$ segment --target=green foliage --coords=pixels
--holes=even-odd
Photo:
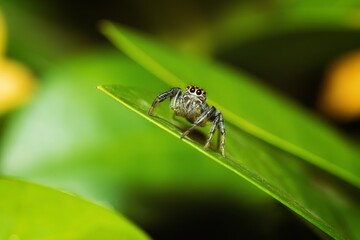
[[[0,167],[2,175],[18,177],[72,192],[114,207],[137,223],[147,223],[158,220],[158,213],[146,208],[147,204],[142,196],[147,194],[153,196],[162,192],[166,197],[169,191],[184,192],[196,197],[199,193],[211,195],[220,192],[227,193],[232,198],[252,209],[256,209],[274,204],[270,198],[225,169],[220,168],[203,156],[185,145],[179,145],[177,140],[165,134],[158,134],[158,129],[110,100],[95,88],[102,83],[122,84],[151,89],[155,95],[157,89],[165,89],[165,85],[137,64],[116,52],[105,50],[99,50],[66,60],[57,66],[48,70],[41,79],[44,83],[39,90],[36,98],[27,108],[10,117],[3,134],[0,155],[1,163]],[[154,147],[154,142],[165,147]],[[274,225],[281,224],[273,220]],[[236,186],[235,181],[240,183]]]
[[[351,146],[336,132],[318,119],[308,114],[297,106],[278,96],[256,83],[254,79],[242,73],[237,73],[225,67],[210,61],[203,61],[180,54],[123,28],[106,22],[102,28],[105,34],[121,49],[145,68],[169,85],[183,87],[190,83],[198,85],[206,89],[210,94],[210,103],[218,107],[223,113],[225,119],[243,130],[275,146],[325,170],[355,185],[360,188],[360,162],[358,161],[360,154],[358,150]]]
[[[217,195],[221,201],[227,198],[243,206],[246,211],[231,208],[231,212],[240,212],[242,217],[239,222],[255,220],[256,228],[261,232],[283,230],[284,226],[276,199],[333,237],[359,239],[360,235],[356,225],[359,221],[359,201],[356,195],[359,187],[359,151],[348,145],[342,137],[297,107],[265,89],[249,76],[224,68],[215,63],[181,55],[168,48],[122,28],[120,32],[111,24],[105,25],[104,31],[115,43],[150,72],[121,55],[98,48],[91,53],[86,49],[91,41],[90,35],[82,36],[80,29],[68,30],[77,25],[69,19],[58,18],[57,8],[46,8],[54,3],[44,5],[12,0],[1,5],[7,18],[9,34],[8,55],[21,59],[36,71],[40,85],[34,101],[23,109],[8,115],[1,123],[0,170],[2,175],[19,177],[75,193],[113,207],[143,226],[162,226],[158,219],[164,219],[159,210],[150,208],[153,196],[167,201],[169,196],[185,196],[191,199],[200,199],[203,206],[212,201],[208,196]],[[175,27],[171,19],[183,15],[183,11],[168,12],[168,21],[156,21],[172,28],[167,32],[158,31],[162,28],[146,23],[149,29],[183,48],[208,55],[212,52],[230,49],[231,56],[239,58],[233,50],[234,45],[243,44],[247,51],[242,57],[249,61],[248,55],[259,66],[267,64],[268,58],[257,59],[269,49],[276,49],[277,44],[261,47],[268,37],[280,34],[280,38],[288,42],[287,34],[301,30],[355,29],[358,24],[358,1],[347,0],[324,6],[312,1],[291,2],[279,1],[268,3],[257,2],[206,3],[216,14],[191,19],[191,12],[184,28]],[[113,212],[64,193],[16,180],[0,179],[0,238],[8,239],[11,227],[12,238],[31,239],[43,237],[42,239],[103,239],[119,233],[122,240],[127,229],[142,239],[147,237]],[[181,144],[179,133],[189,126],[180,120],[173,121],[165,103],[155,110],[157,117],[149,117],[145,114],[153,97],[171,86],[184,86],[188,83],[197,84],[207,89],[210,95],[210,102],[223,111],[226,117],[228,158],[224,159],[214,150],[206,151],[202,149],[207,129],[202,129],[185,141],[191,145]],[[331,57],[352,47],[346,40],[337,47],[324,34],[321,39],[310,44],[318,50],[308,55],[307,46],[299,48],[296,43],[282,50],[295,58],[293,69],[286,69],[303,81],[301,73],[305,67],[317,66],[321,53]],[[132,87],[105,85],[102,89],[149,120],[173,134],[176,138],[160,133],[157,128],[95,90],[95,86],[106,83]],[[282,60],[287,61],[287,55],[283,59],[275,57],[272,63],[282,68]],[[181,9],[191,9],[192,2],[179,4]],[[357,46],[356,36],[348,35],[350,42]],[[209,157],[226,167],[220,169]],[[151,11],[149,16],[158,17],[157,11]],[[239,236],[247,228],[241,225]],[[79,49],[85,50],[86,54],[79,55]],[[93,223],[103,227],[95,229]]]
[[[344,179],[359,187],[359,172],[358,152],[350,146],[336,133],[322,122],[306,113],[296,105],[287,102],[258,85],[249,77],[244,74],[237,74],[230,70],[213,63],[198,60],[178,54],[166,48],[128,31],[110,24],[105,24],[103,30],[114,42],[118,46],[161,80],[170,85],[183,87],[189,82],[205,88],[210,94],[210,102],[223,111],[227,125],[227,153],[229,158],[224,159],[214,152],[205,152],[200,144],[195,141],[188,142],[209,157],[224,165],[245,178],[333,237],[342,238],[359,236],[353,220],[359,214],[358,203],[348,200],[348,193],[341,193],[340,188],[336,183],[332,183],[329,176],[324,175],[321,171],[306,164],[304,160]],[[175,135],[179,137],[180,131],[175,127],[177,123],[172,123],[159,119],[151,119],[145,114],[154,96],[141,91],[111,86],[105,86],[101,89],[128,107]],[[345,218],[351,230],[341,227]],[[329,201],[329,194],[333,197]]]
[[[111,210],[66,193],[41,186],[25,182],[3,178],[0,178],[0,192],[1,196],[0,207],[0,239],[35,239],[50,240],[63,239],[75,240],[85,239],[105,239],[144,240],[149,239],[146,235],[121,216]]]
[[[204,141],[200,142],[190,139],[183,140],[210,158],[223,165],[255,185],[331,236],[338,239],[358,238],[360,233],[356,223],[360,221],[359,204],[355,203],[349,194],[342,191],[337,184],[331,183],[330,179],[324,176],[322,172],[307,165],[300,159],[281,150],[243,131],[234,125],[228,123],[227,128],[227,153],[228,157],[224,158],[213,150],[207,151],[203,149]],[[106,85],[98,88],[106,93],[124,105],[178,138],[184,129],[179,127],[179,122],[172,120],[166,108],[157,108],[156,117],[146,115],[154,95],[146,91],[118,86]]]

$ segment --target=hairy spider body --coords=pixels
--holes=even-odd
[[[170,98],[170,107],[174,112],[174,116],[181,116],[185,118],[193,125],[185,131],[180,138],[186,137],[196,126],[205,126],[208,122],[212,122],[212,126],[210,130],[209,136],[206,143],[204,147],[206,150],[209,146],[211,141],[216,130],[220,131],[221,136],[221,140],[220,145],[221,154],[225,157],[225,129],[223,117],[220,111],[214,107],[207,104],[206,99],[206,91],[198,87],[190,85],[185,89],[184,94],[180,88],[173,88],[165,92],[158,95],[153,102],[149,110],[148,114],[151,116],[153,112],[158,103],[163,101],[168,98]]]

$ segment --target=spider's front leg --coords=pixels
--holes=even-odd
[[[220,148],[222,156],[225,157],[225,128],[224,124],[223,117],[220,111],[217,110],[214,114],[215,116],[215,118],[214,118],[208,139],[204,147],[206,149],[208,148],[210,144],[214,134],[217,128],[219,130],[221,138]]]
[[[215,117],[215,118],[212,123],[211,130],[210,128],[209,136],[204,147],[204,149],[208,149],[208,148],[210,145],[212,139],[215,132],[218,127],[219,119],[219,117]]]
[[[193,124],[193,125],[184,132],[181,137],[182,138],[186,137],[196,126],[198,126],[207,121],[213,116],[216,111],[215,107],[210,107],[212,108],[209,108],[200,115]]]
[[[220,149],[223,157],[225,157],[225,135],[226,135],[224,123],[223,116],[219,110],[218,116],[219,120],[218,124],[218,128],[220,132],[221,138]]]
[[[158,103],[159,103],[163,101],[168,98],[172,98],[175,97],[177,98],[180,94],[181,96],[181,89],[179,88],[173,88],[168,91],[162,93],[157,96],[153,102],[148,112],[148,115],[152,115],[153,112]]]
[[[219,129],[221,136],[220,150],[223,157],[225,157],[225,129],[223,117],[220,111],[215,109],[215,107],[211,107],[200,116],[193,124],[193,125],[182,134],[181,138],[183,138],[189,134],[191,130],[197,126],[198,126],[205,122],[214,117],[214,118],[211,129],[210,130],[210,134],[204,147],[206,150],[209,146],[211,141],[216,130],[217,129]]]

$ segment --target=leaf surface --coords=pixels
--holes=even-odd
[[[102,25],[103,31],[113,43],[141,65],[171,87],[184,87],[189,84],[195,84],[207,90],[210,104],[215,106],[222,111],[226,122],[230,122],[244,131],[304,160],[329,172],[351,183],[360,188],[360,152],[354,147],[340,134],[330,127],[326,123],[311,115],[289,100],[275,94],[262,86],[253,78],[243,73],[234,71],[226,67],[214,62],[183,55],[163,45],[147,39],[122,27],[107,22]],[[159,92],[167,90],[159,88]]]
[[[46,240],[67,239],[72,240],[87,239],[105,239],[144,240],[149,239],[149,237],[123,217],[109,209],[105,208],[69,194],[35,184],[4,178],[0,178],[0,193],[2,197],[0,204],[0,233],[1,239],[37,239]]]
[[[331,236],[337,239],[358,238],[360,234],[356,223],[360,221],[359,203],[350,193],[342,190],[340,185],[322,171],[307,164],[300,159],[271,145],[264,141],[245,132],[234,124],[227,124],[227,157],[223,158],[219,153],[214,150],[204,151],[203,146],[206,137],[203,131],[184,140],[187,143],[210,158],[236,173],[279,201],[304,218]],[[184,125],[176,119],[169,118],[169,109],[162,107],[156,108],[154,117],[148,116],[147,112],[154,97],[152,93],[139,89],[127,88],[116,85],[105,85],[98,88],[119,102],[178,138],[184,130]]]

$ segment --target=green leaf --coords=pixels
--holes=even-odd
[[[47,71],[41,79],[44,84],[40,87],[36,97],[28,106],[7,119],[0,144],[0,170],[2,175],[13,176],[76,193],[89,199],[102,202],[115,208],[133,219],[137,219],[143,224],[157,221],[159,215],[166,214],[162,211],[150,210],[143,212],[144,208],[153,208],[152,202],[143,194],[159,197],[186,191],[190,198],[200,192],[216,196],[219,191],[227,192],[230,198],[240,204],[245,204],[247,209],[259,212],[260,207],[272,208],[274,200],[244,180],[238,185],[230,184],[240,179],[226,169],[220,168],[206,157],[185,145],[179,145],[177,140],[165,134],[158,134],[158,128],[119,106],[115,101],[109,101],[108,97],[96,90],[96,86],[103,83],[121,84],[147,88],[162,89],[168,87],[163,82],[157,81],[155,77],[136,63],[114,50],[106,51],[101,49],[72,57]],[[163,148],[154,148],[153,142],[162,143]],[[281,221],[273,219],[272,223],[280,225]],[[184,175],[193,177],[184,179]]]
[[[288,207],[295,212],[331,236],[337,239],[356,239],[360,237],[360,232],[357,225],[360,220],[360,210],[358,201],[348,192],[321,171],[306,164],[302,160],[275,147],[245,132],[232,124],[227,124],[227,157],[223,158],[220,154],[213,150],[206,151],[203,149],[204,137],[200,138],[200,142],[189,138],[184,139],[185,142],[212,159],[241,176]],[[178,138],[184,129],[176,119],[172,119],[170,111],[163,104],[156,108],[154,117],[148,116],[147,113],[155,94],[143,90],[112,85],[105,85],[98,88],[122,104]]]
[[[360,152],[352,146],[338,133],[322,121],[312,116],[298,106],[283,98],[271,92],[257,83],[254,79],[244,73],[236,72],[221,65],[210,61],[201,60],[175,52],[161,44],[156,43],[121,27],[106,22],[102,26],[102,30],[115,44],[132,58],[164,82],[171,86],[183,87],[190,83],[200,86],[206,89],[209,94],[209,103],[221,110],[227,122],[231,123],[248,133],[261,139],[268,143],[296,156],[337,176],[360,188]]]
[[[270,8],[263,8],[263,2],[240,2],[237,4],[232,4],[224,13],[219,16],[211,27],[212,32],[211,35],[215,40],[219,48],[226,48],[235,44],[239,44],[269,35],[280,34],[292,32],[299,30],[314,30],[347,29],[356,29],[359,6],[358,1],[354,0],[339,1],[326,5],[320,1],[303,1],[291,2],[284,0],[275,2]]]
[[[67,239],[72,240],[87,239],[112,239],[135,240],[142,240],[149,239],[149,237],[123,217],[111,210],[66,193],[31,183],[16,180],[0,178],[0,193],[1,197],[0,206],[0,239],[37,239],[46,240]]]

